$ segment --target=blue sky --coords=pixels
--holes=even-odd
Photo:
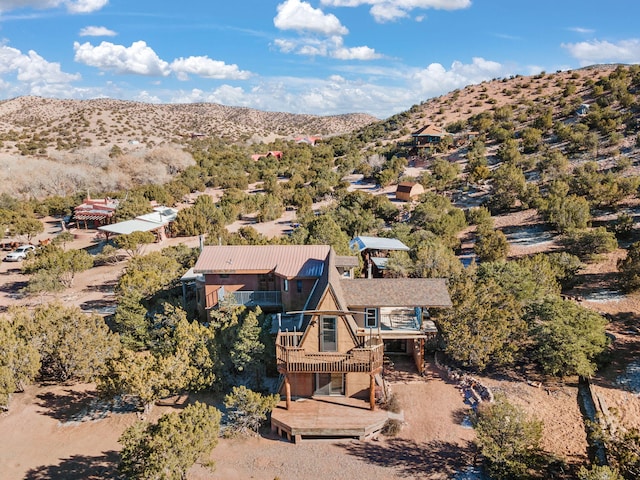
[[[636,0],[387,0],[194,0],[179,2],[153,0],[0,0],[0,100],[24,95],[84,99],[104,97],[155,103],[211,102],[266,110],[319,115],[364,112],[384,119],[432,97],[485,80],[519,74],[525,75],[576,68],[597,63],[640,63],[640,1]]]

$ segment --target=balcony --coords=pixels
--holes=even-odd
[[[216,307],[225,298],[232,297],[235,304],[250,307],[258,306],[263,307],[276,307],[278,308],[282,306],[281,295],[281,291],[243,291],[227,292],[221,287],[207,295],[206,304],[208,309]]]
[[[407,311],[394,312],[386,314],[381,314],[379,318],[381,330],[408,330],[419,331],[421,326],[421,319],[419,320],[411,309]]]
[[[224,295],[231,295],[235,298],[235,302],[239,305],[242,305],[250,307],[254,306],[267,307],[278,307],[282,305],[281,296],[281,291],[236,291],[227,293]]]
[[[299,344],[303,334],[299,332],[279,332],[276,341],[276,353],[278,369],[281,373],[350,373],[355,372],[370,373],[377,369],[382,367],[383,355],[383,343],[379,337],[361,337],[360,347],[356,347],[345,353],[337,352],[318,352],[308,353]]]

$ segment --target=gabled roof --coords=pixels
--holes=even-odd
[[[444,136],[451,135],[442,128],[431,124],[430,124],[423,127],[412,134],[412,136],[436,136],[440,137]]]
[[[335,266],[335,261],[336,257],[335,252],[331,248],[328,258],[328,267],[323,273],[322,277],[318,279],[311,296],[304,309],[316,310],[326,296],[331,294],[335,301],[337,310],[330,314],[336,314],[336,312],[344,312],[344,317],[352,335],[355,337],[355,333],[357,329],[357,325],[352,315],[348,312],[344,294],[341,285],[340,276]],[[305,332],[305,338],[308,333],[307,327],[313,315],[304,315],[303,329]]]
[[[331,247],[327,245],[264,245],[258,246],[242,245],[240,246],[205,246],[194,268],[194,272],[207,274],[220,273],[255,273],[272,271],[276,274],[285,278],[316,278],[321,277],[325,268],[325,263]]]
[[[252,160],[256,161],[264,157],[274,157],[278,159],[281,159],[283,155],[283,151],[270,151],[264,154],[255,154],[251,155]]]
[[[448,291],[445,280],[440,278],[385,278],[381,279],[341,279],[340,283],[345,302],[348,308],[355,306],[380,307],[451,307],[452,303]]]
[[[398,239],[378,237],[359,236],[350,241],[350,248],[356,248],[358,252],[369,249],[374,250],[383,250],[406,251],[411,249]]]
[[[398,192],[402,192],[411,193],[411,191],[414,187],[418,187],[418,189],[420,189],[424,190],[424,188],[421,183],[415,182],[400,182],[396,188],[396,193]]]

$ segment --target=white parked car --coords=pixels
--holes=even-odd
[[[30,252],[35,252],[36,247],[32,245],[22,245],[15,250],[11,252],[6,256],[4,260],[12,262],[13,261],[19,261],[25,259]]]

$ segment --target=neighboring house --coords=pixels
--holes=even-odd
[[[202,295],[199,300],[200,313],[219,306],[226,296],[232,296],[235,303],[252,307],[260,306],[264,312],[283,313],[288,311],[304,309],[318,279],[322,276],[330,247],[317,245],[293,245],[289,246],[268,245],[264,246],[205,246],[194,268],[194,274],[203,275]]]
[[[397,185],[395,196],[398,200],[410,202],[417,197],[425,192],[424,188],[421,183],[415,182],[402,182]]]
[[[275,158],[279,160],[281,159],[283,155],[283,151],[270,151],[264,154],[257,154],[251,155],[251,159],[255,161],[259,160],[259,159],[264,157],[269,158]]]
[[[445,131],[443,128],[430,124],[412,133],[412,141],[413,147],[420,148],[429,147],[442,141],[444,137],[452,137],[452,135]]]
[[[91,199],[88,195],[83,203],[75,207],[73,217],[78,228],[83,224],[85,229],[89,228],[89,223],[93,227],[112,223],[119,201],[116,199],[107,198],[97,199]]]
[[[107,242],[112,234],[129,234],[138,231],[155,233],[157,241],[161,241],[170,234],[170,224],[175,221],[178,213],[177,209],[161,206],[153,207],[153,212],[139,216],[134,219],[102,226],[97,228],[105,234]]]
[[[363,275],[367,278],[382,278],[384,275],[390,252],[395,251],[408,251],[411,249],[399,240],[392,238],[375,237],[365,236],[359,236],[350,241],[350,248],[356,251],[361,255],[363,262]]]
[[[298,137],[294,140],[296,144],[305,143],[312,146],[315,146],[316,142],[323,139],[321,138],[323,137],[315,136],[309,136],[305,137]]]
[[[429,308],[450,308],[451,302],[444,279],[353,279],[343,274],[356,262],[336,255],[330,246],[273,245],[269,246],[206,246],[193,269],[192,278],[201,283],[200,300],[206,310],[218,307],[225,296],[232,295],[237,303],[261,307],[264,311],[276,313],[276,356],[278,370],[283,377],[281,393],[285,396],[287,410],[291,407],[292,398],[324,397],[328,396],[367,400],[372,411],[375,407],[376,386],[380,383],[385,352],[413,356],[419,372],[423,369],[424,340],[436,334],[435,325],[429,319]]]

